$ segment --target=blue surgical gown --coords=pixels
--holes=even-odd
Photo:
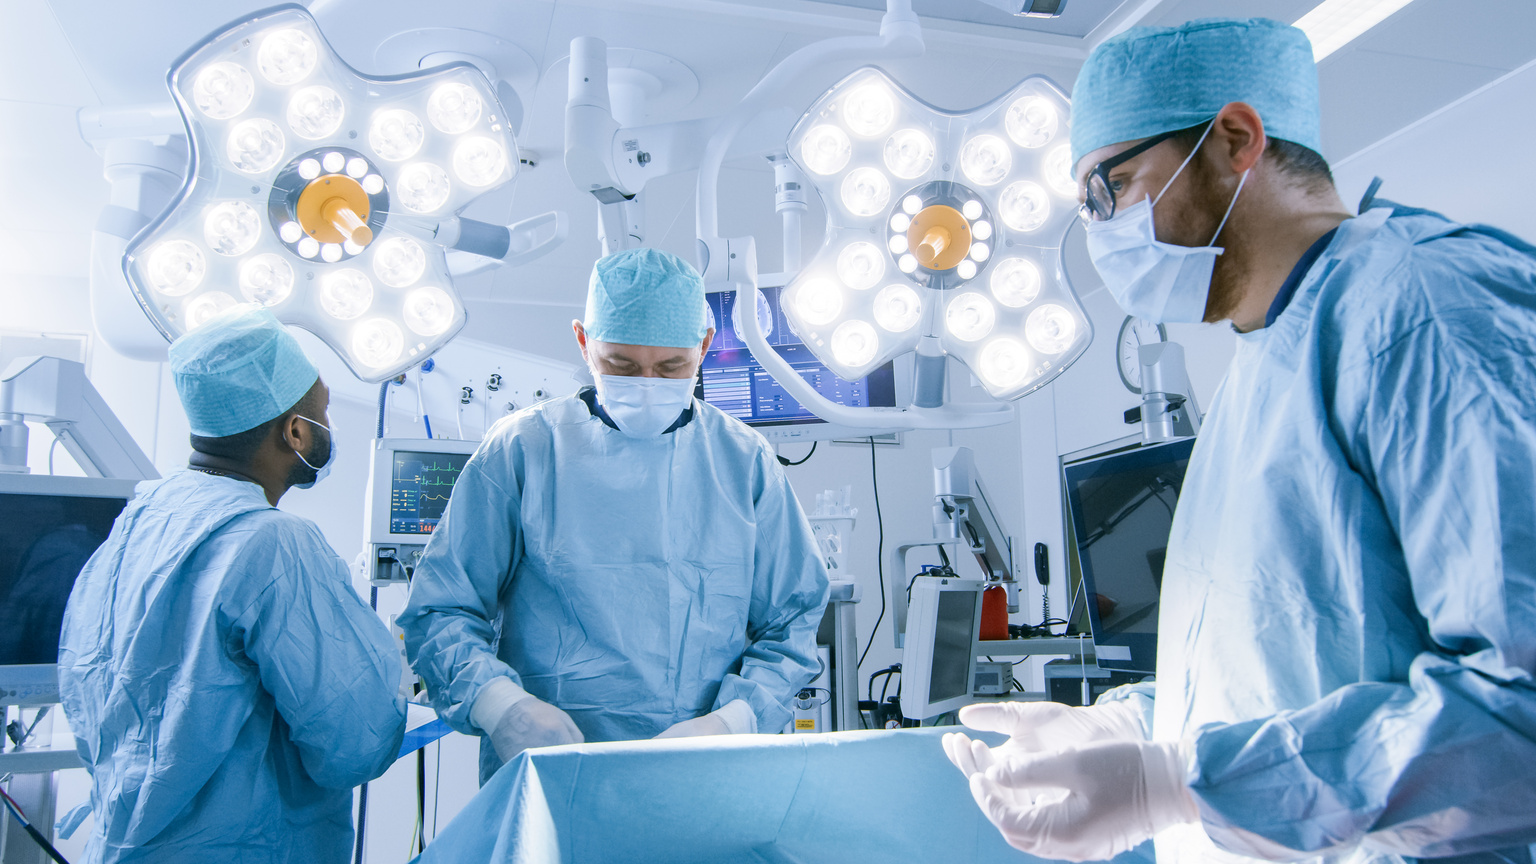
[[[631,438],[601,421],[578,394],[551,400],[508,417],[493,428],[457,480],[446,512],[415,571],[407,606],[397,620],[404,632],[408,655],[441,717],[462,733],[481,734],[469,721],[472,704],[485,683],[501,675],[567,712],[589,741],[642,739],[740,698],[751,705],[761,732],[779,732],[793,716],[788,702],[818,671],[815,639],[828,594],[828,581],[812,532],[772,451],[760,435],[712,406],[695,400],[692,420],[654,439]],[[488,740],[481,741],[482,781],[500,765]]]
[[[1237,353],[1201,430],[1182,489],[1165,565],[1153,735],[1158,740],[1192,739],[1196,755],[1191,778],[1205,833],[1175,830],[1158,838],[1160,859],[1228,861],[1228,853],[1282,859],[1361,860],[1458,856],[1506,849],[1503,860],[1528,861],[1525,845],[1536,841],[1536,285],[1536,249],[1492,229],[1456,224],[1426,211],[1382,208],[1345,222],[1272,327],[1238,335]]]
[[[58,663],[62,701],[82,759],[91,775],[94,822],[85,861],[310,862],[343,863],[352,851],[351,788],[382,774],[397,755],[405,723],[398,644],[349,584],[347,569],[313,523],[270,507],[260,486],[236,479],[183,470],[159,482],[143,484],[77,580],[65,613]]]

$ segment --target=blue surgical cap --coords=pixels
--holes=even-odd
[[[171,372],[194,436],[215,438],[228,436],[254,428],[289,411],[319,379],[318,370],[303,353],[296,340],[269,311],[252,305],[240,305],[221,313],[178,339],[168,349]]]
[[[583,326],[589,338],[611,343],[682,348],[698,346],[709,328],[702,278],[692,266],[676,255],[650,248],[638,248],[622,251],[602,258],[595,265],[591,275]]]
[[[1320,115],[1316,66],[1308,38],[1301,30],[1272,20],[1254,19],[1199,19],[1174,28],[1138,26],[1105,41],[1096,48],[1081,69],[1072,94],[1071,157],[1075,168],[1084,155],[1102,147],[1196,126],[1212,119],[1226,103],[1245,102],[1257,110],[1269,137],[1289,141],[1320,152]]]

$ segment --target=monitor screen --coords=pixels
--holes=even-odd
[[[1081,594],[1075,598],[1074,612],[1085,612],[1096,646],[1112,646],[1121,650],[1098,650],[1100,667],[1155,672],[1157,621],[1164,562],[1173,516],[1195,439],[1184,439],[1064,466],[1071,533],[1081,568]]]
[[[928,697],[930,704],[969,695],[970,675],[973,664],[973,643],[978,631],[975,615],[976,595],[974,591],[943,591],[939,593]]]
[[[393,454],[389,515],[390,533],[428,535],[433,533],[447,506],[451,492],[471,454],[427,452],[397,450]]]
[[[754,358],[734,327],[737,292],[712,292],[706,295],[717,332],[703,361],[696,396],[753,427],[817,424],[824,422],[794,399]],[[895,407],[895,370],[889,362],[857,381],[847,382],[824,366],[793,331],[779,304],[781,288],[761,288],[768,307],[766,313],[760,308],[760,321],[765,327],[767,341],[774,350],[830,401],[850,407]]]
[[[0,512],[6,515],[0,527],[0,665],[56,664],[63,613],[77,575],[110,532],[115,519],[126,505],[127,499],[0,493]]]

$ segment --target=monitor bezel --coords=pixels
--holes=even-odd
[[[906,638],[903,646],[901,699],[903,716],[915,720],[926,720],[963,707],[975,701],[974,692],[976,645],[981,620],[983,596],[987,584],[981,580],[940,577],[922,577],[914,582],[908,614]],[[973,621],[977,632],[972,634],[966,668],[966,685],[962,695],[930,702],[930,682],[940,594],[966,591],[974,596]]]
[[[135,495],[140,480],[0,472],[0,494],[10,494],[67,497],[123,499],[126,507]],[[13,664],[0,666],[0,705],[38,706],[57,703],[59,699],[57,688],[57,664]],[[49,688],[39,683],[51,680],[53,686]],[[24,697],[8,694],[24,693],[29,693]]]
[[[394,454],[398,451],[454,454],[458,455],[473,454],[482,442],[457,439],[437,438],[431,439],[385,438],[373,440],[373,451],[365,497],[367,512],[366,523],[368,534],[364,542],[371,545],[391,544],[425,546],[433,534],[391,533],[390,528],[389,494],[375,494],[381,479],[387,489],[392,479]]]
[[[1077,521],[1072,502],[1072,488],[1066,470],[1102,463],[1109,460],[1179,446],[1193,446],[1195,437],[1180,437],[1145,445],[1139,435],[1117,439],[1095,448],[1090,448],[1063,455],[1059,461],[1059,476],[1063,506],[1063,546],[1068,552],[1069,574],[1074,568],[1079,578],[1075,587],[1068,583],[1072,595],[1065,620],[1072,622],[1077,615],[1079,602],[1085,604],[1091,636],[1094,642],[1097,666],[1110,670],[1155,674],[1157,634],[1149,638],[1144,634],[1102,635],[1102,623],[1095,606],[1086,603],[1087,595],[1094,592],[1094,579],[1090,568],[1084,565],[1077,542]]]

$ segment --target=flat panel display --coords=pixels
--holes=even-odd
[[[471,454],[396,450],[393,454],[389,508],[390,534],[429,535],[433,533],[447,506],[451,492]]]
[[[63,613],[77,576],[110,532],[115,519],[127,504],[126,498],[0,493],[0,622],[0,666],[56,663]]]
[[[978,629],[975,619],[975,593],[963,591],[944,591],[939,594],[928,698],[930,704],[969,694],[970,674],[973,661],[972,648]]]
[[[735,329],[736,291],[706,293],[717,333],[703,361],[695,396],[748,424],[757,428],[818,424],[825,422],[801,405],[756,360]],[[894,364],[888,363],[855,382],[845,381],[822,364],[791,328],[779,305],[781,288],[761,288],[768,310],[760,308],[760,321],[767,325],[767,343],[828,400],[849,407],[892,407],[896,406]]]
[[[1158,611],[1164,564],[1173,516],[1195,439],[1183,440],[1141,448],[1064,466],[1071,535],[1081,567],[1081,592],[1074,592],[1073,620],[1086,611],[1100,667],[1155,672]]]

